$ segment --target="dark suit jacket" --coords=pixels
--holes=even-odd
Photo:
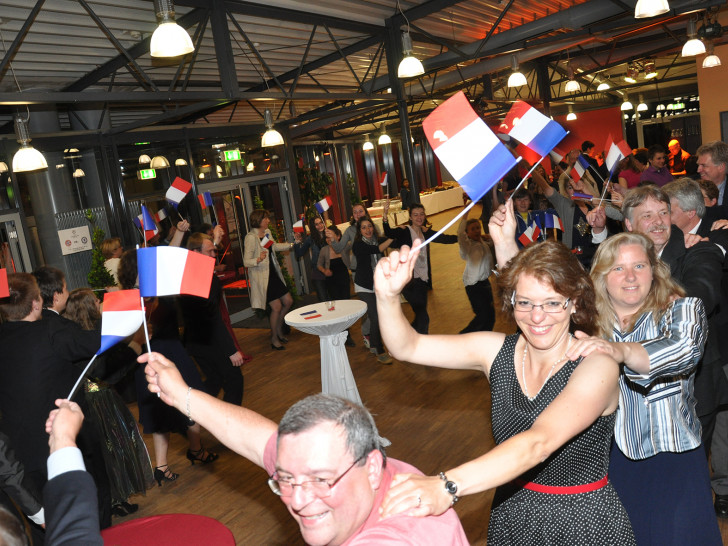
[[[220,310],[222,295],[222,285],[217,276],[213,274],[209,297],[205,298],[184,295],[180,297],[180,302],[184,321],[185,331],[184,336],[185,344],[193,344],[199,346],[207,346],[223,355],[228,357],[237,352],[237,348],[223,320]]]
[[[0,428],[9,438],[18,458],[24,464],[27,473],[39,472],[45,477],[48,440],[45,430],[45,422],[50,411],[55,408],[54,400],[68,395],[80,372],[72,362],[84,360],[88,361],[99,348],[100,339],[99,332],[75,330],[75,324],[57,316],[33,322],[16,321],[0,324],[0,346],[2,350],[0,361]]]
[[[43,490],[46,524],[46,545],[51,546],[69,545],[78,546],[103,546],[103,541],[100,535],[96,496],[96,489],[93,479],[88,472],[78,470],[60,474],[47,482]]]
[[[720,354],[718,339],[720,335],[717,326],[721,297],[721,281],[724,258],[723,253],[715,242],[724,245],[728,244],[728,231],[719,230],[725,233],[711,232],[711,242],[700,242],[688,249],[685,248],[684,233],[673,224],[670,238],[660,258],[669,265],[674,279],[685,289],[687,296],[702,298],[709,320],[709,334],[703,357],[698,366],[695,378],[695,396],[697,401],[696,410],[699,416],[709,415],[720,405],[728,402],[728,381],[722,369],[723,361]]]
[[[712,207],[707,207],[705,215],[698,228],[697,234],[703,237],[707,237],[710,233],[712,224],[719,219],[728,219],[728,207],[717,205]]]

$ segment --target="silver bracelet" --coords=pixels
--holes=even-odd
[[[188,389],[186,397],[186,413],[188,420],[191,420],[190,403],[190,395],[192,388],[191,386],[188,386]]]

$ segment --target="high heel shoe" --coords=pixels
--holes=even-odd
[[[285,337],[279,336],[278,335],[279,342],[280,340],[283,344],[287,344],[289,341],[289,339]]]
[[[272,343],[271,344],[271,348],[278,351],[283,350],[285,350],[285,346],[281,345],[279,346],[277,346]]]
[[[207,464],[213,462],[219,458],[219,454],[206,450],[203,446],[198,450],[192,450],[188,449],[186,455],[190,461],[193,466],[196,462],[200,462],[202,464]]]
[[[167,464],[154,468],[154,478],[157,482],[160,487],[163,481],[175,481],[179,476],[179,474],[172,472],[168,464]]]

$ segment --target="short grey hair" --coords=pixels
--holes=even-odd
[[[713,163],[726,165],[728,168],[728,144],[722,141],[712,141],[702,145],[697,149],[696,154],[697,156],[709,154]]]
[[[702,219],[705,215],[706,210],[704,198],[702,192],[698,183],[690,178],[683,177],[668,183],[661,188],[671,199],[675,199],[683,211],[689,211],[694,210],[697,216]]]
[[[304,432],[324,422],[331,422],[342,427],[346,432],[346,447],[356,461],[375,450],[380,450],[386,462],[386,457],[383,440],[380,436],[373,418],[369,411],[362,406],[344,398],[325,394],[316,394],[302,399],[289,408],[281,420],[278,427],[278,435],[279,441],[282,436]]]
[[[670,211],[670,199],[658,186],[652,184],[635,187],[626,193],[622,206],[622,212],[625,218],[633,223],[633,213],[634,209],[642,204],[649,199],[653,199],[659,202],[667,203],[668,211]]]

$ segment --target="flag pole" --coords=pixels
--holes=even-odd
[[[445,231],[470,210],[478,201],[470,201],[472,202],[468,205],[459,213],[443,227],[425,241],[417,248],[421,248],[427,245],[437,237]]]
[[[145,306],[144,299],[140,291],[141,310],[142,308],[143,324],[145,337],[148,353],[151,357],[151,348],[146,316],[146,311]],[[137,246],[137,252],[139,249],[138,244]]]
[[[83,379],[98,355],[97,352],[91,359],[88,363],[75,383],[69,394],[65,399],[71,400],[80,384]]]
[[[538,162],[535,163],[532,167],[522,179],[510,195],[508,200],[511,200],[513,195],[523,184],[525,181],[535,169],[543,160],[547,156],[545,155],[540,158]],[[519,157],[517,161],[521,161],[521,157]]]
[[[599,206],[603,205],[605,195],[608,188],[608,183],[610,182],[604,182],[603,184],[604,188],[600,199]],[[614,172],[614,170],[617,165],[622,158],[620,153],[619,159],[618,159],[614,163],[611,170],[609,172],[608,180],[611,180],[611,178]]]

